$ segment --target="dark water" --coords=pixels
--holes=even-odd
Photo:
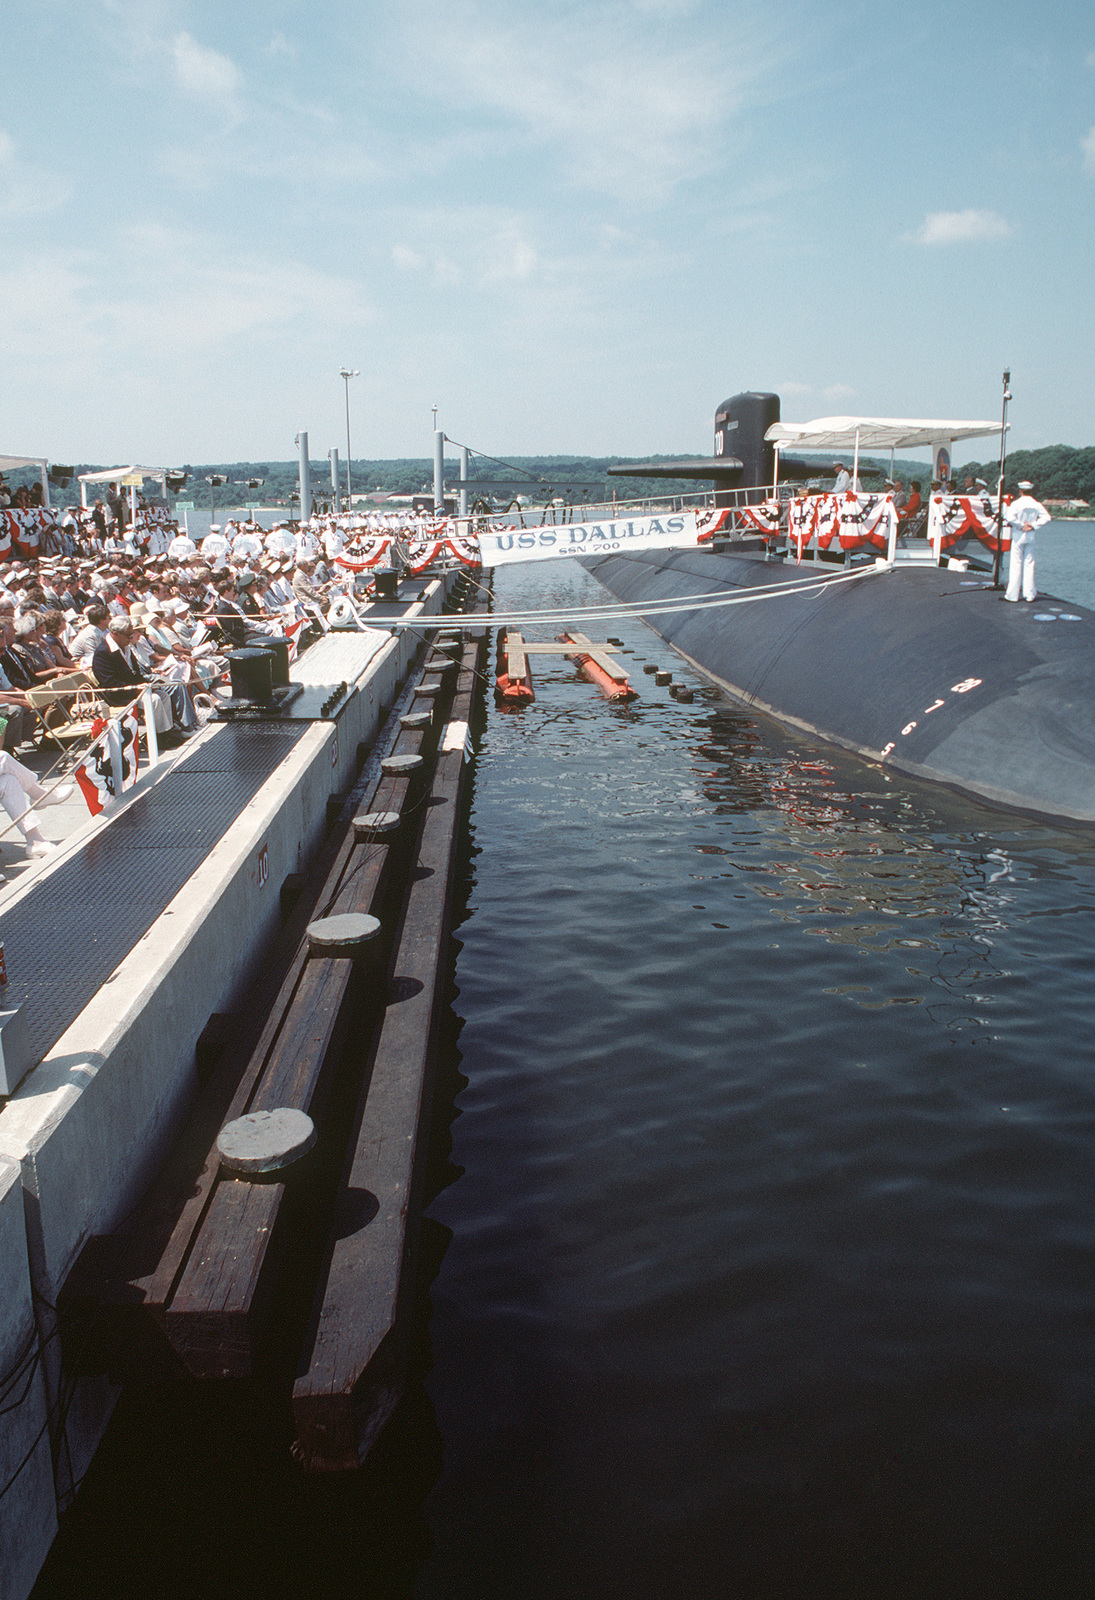
[[[419,1577],[416,1596],[579,1596],[1043,1594],[1089,1592],[1095,1521],[1095,1082],[1092,1075],[1095,852],[1086,842],[905,783],[760,722],[709,693],[683,708],[645,678],[634,710],[611,709],[560,665],[523,715],[492,715],[477,770],[475,878],[457,971],[464,1073],[453,1155],[465,1171],[432,1208],[454,1235],[433,1290],[431,1394],[444,1444],[444,1471],[426,1506],[434,1548]],[[499,574],[499,603],[536,605],[584,594],[587,579]],[[610,625],[639,656],[675,665],[642,625]]]
[[[451,1155],[429,1213],[417,1379],[364,1475],[330,1484],[295,1477],[278,1408],[251,1394],[224,1401],[167,1387],[127,1395],[40,1594],[332,1594],[446,1600],[606,1600],[610,1597],[1060,1597],[1095,1593],[1095,842],[989,811],[792,736],[707,691],[641,623],[616,623],[643,695],[631,710],[608,705],[563,662],[537,670],[537,703],[518,715],[491,711],[478,760],[455,1008],[461,1022]],[[582,571],[499,571],[496,604],[537,606],[605,596]],[[640,672],[642,660],[665,664],[699,692],[683,707]],[[1095,569],[1081,541],[1067,562],[1089,584]]]

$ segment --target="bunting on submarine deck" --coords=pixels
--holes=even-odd
[[[819,549],[828,550],[835,540],[841,550],[856,550],[871,546],[884,555],[887,551],[893,497],[846,492],[842,494],[829,493],[795,498],[788,503],[789,539],[796,549],[797,559],[801,560],[804,548],[813,540]]]
[[[928,537],[938,540],[941,551],[951,550],[960,540],[970,536],[975,538],[991,552],[995,553],[997,546],[997,504],[994,497],[987,495],[961,495],[936,493],[931,496]],[[1007,553],[1011,547],[1010,525],[1004,520],[1002,550]],[[1011,497],[1005,496],[1005,506]]]

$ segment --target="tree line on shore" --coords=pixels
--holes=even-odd
[[[579,488],[575,480],[604,482],[603,497],[625,500],[657,495],[694,493],[710,486],[699,480],[632,477],[608,478],[609,465],[690,458],[553,456],[510,457],[510,470],[488,462],[473,461],[469,489],[474,499],[476,477],[492,480],[495,499],[507,497],[501,482],[512,478],[514,493],[537,500],[559,496],[576,501],[598,498],[596,491]],[[188,477],[177,498],[206,505],[211,489],[204,479],[217,474],[227,481],[214,490],[217,506],[241,505],[250,500],[267,504],[288,504],[299,485],[297,460],[181,465]],[[1006,466],[1007,487],[1013,488],[1019,479],[1030,478],[1040,498],[1095,501],[1095,447],[1056,445],[1033,450],[1017,450],[1008,456]],[[406,495],[433,492],[433,462],[428,458],[358,459],[352,463],[354,494],[373,492]],[[68,485],[54,484],[51,490],[52,503],[62,505],[79,500],[78,474],[103,469],[93,464],[79,464],[63,470],[72,475]],[[995,491],[999,460],[967,462],[957,467],[954,476],[959,485],[969,476],[982,479]],[[903,460],[894,463],[894,472],[906,480],[917,476],[926,490],[932,469],[923,462]],[[331,491],[329,462],[311,462],[313,494],[323,499]],[[863,457],[862,466],[875,468],[864,487],[873,487],[891,470],[888,459]],[[5,475],[11,487],[37,480],[37,468],[22,468]],[[445,493],[455,493],[460,473],[456,461],[445,461]],[[248,489],[248,479],[263,478],[262,488]],[[819,474],[824,474],[828,461],[818,455]],[[344,461],[340,473],[343,493],[346,473]]]

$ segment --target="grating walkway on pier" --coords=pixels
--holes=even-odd
[[[0,917],[0,932],[9,979],[5,1006],[22,1006],[27,1020],[33,1060],[41,1061],[184,885],[309,727],[306,722],[275,726],[225,724],[75,854],[57,866]]]

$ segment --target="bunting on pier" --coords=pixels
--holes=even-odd
[[[446,540],[428,535],[409,539],[407,544],[410,572],[417,576],[441,556],[446,546]]]
[[[481,553],[481,541],[473,537],[464,537],[457,534],[448,534],[443,541],[444,546],[453,555],[465,565],[477,567],[484,563]]]
[[[305,625],[306,617],[300,616],[295,621],[282,627],[281,634],[289,643],[288,658],[290,664],[296,659],[300,637]]]
[[[345,570],[355,573],[363,572],[379,565],[388,554],[392,541],[390,537],[381,536],[353,539],[335,559],[335,564]]]
[[[117,727],[121,741],[122,793],[134,785],[138,776],[140,727],[135,705],[110,723],[100,724],[101,732],[73,773],[92,815],[98,815],[109,800],[115,798],[115,781],[109,746],[109,732],[112,725]]]

